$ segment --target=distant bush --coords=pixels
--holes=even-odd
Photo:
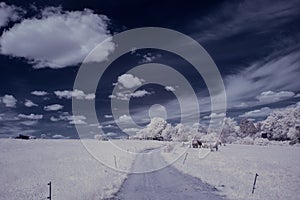
[[[268,139],[262,138],[257,138],[254,140],[254,144],[257,145],[265,146],[269,144],[270,141]]]
[[[108,138],[104,135],[103,135],[98,134],[94,136],[94,139],[102,141],[108,141]]]
[[[173,152],[174,146],[173,144],[167,144],[166,147],[163,148],[163,151],[167,153],[170,153],[172,150]]]

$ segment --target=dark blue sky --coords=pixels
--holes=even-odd
[[[117,33],[139,27],[160,27],[172,29],[187,35],[200,43],[210,55],[216,64],[223,78],[227,96],[227,116],[233,117],[238,121],[243,118],[258,120],[264,119],[271,111],[294,104],[300,100],[300,43],[300,5],[299,1],[170,1],[145,1],[141,0],[127,1],[116,0],[108,1],[44,1],[5,1],[0,4],[0,68],[0,137],[14,136],[21,133],[39,136],[44,133],[49,136],[77,138],[74,123],[88,127],[97,127],[97,125],[87,123],[88,116],[72,116],[72,96],[83,101],[93,101],[93,94],[85,94],[73,90],[74,81],[81,62],[94,47],[105,39]],[[129,52],[114,62],[104,74],[99,83],[95,99],[98,119],[103,130],[111,135],[122,133],[113,120],[110,104],[112,91],[119,78],[137,65],[154,62],[171,66],[182,74],[190,83],[198,98],[201,112],[200,122],[206,123],[210,112],[209,94],[201,76],[195,72],[188,62],[172,53],[155,49],[144,49],[133,52]],[[179,104],[173,93],[165,88],[156,84],[140,85],[138,89],[144,93],[130,99],[130,115],[140,126],[149,123],[148,109],[155,103],[165,106],[169,123],[178,123],[180,119],[178,116]],[[103,50],[102,59],[106,58],[112,47],[107,45]],[[91,128],[91,134],[97,134],[97,129]],[[125,84],[119,81],[119,85]]]

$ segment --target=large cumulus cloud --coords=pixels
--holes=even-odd
[[[4,32],[0,38],[1,54],[24,58],[36,68],[42,68],[46,67],[55,68],[61,68],[74,65],[81,63],[90,51],[98,44],[108,38],[108,42],[101,44],[101,51],[98,51],[97,57],[93,57],[94,61],[101,61],[105,59],[114,48],[114,44],[109,40],[110,36],[107,26],[109,20],[106,16],[93,13],[93,11],[86,9],[83,11],[64,11],[60,8],[55,8],[51,7],[43,10],[41,16],[23,20]]]

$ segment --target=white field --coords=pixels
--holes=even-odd
[[[94,199],[110,198],[118,190],[127,176],[127,172],[131,167],[136,154],[129,152],[137,152],[145,149],[158,147],[166,143],[151,141],[129,141],[125,140],[113,141],[121,150],[107,141],[86,140],[82,141],[94,155],[90,155],[80,140],[28,140],[0,139],[0,199],[6,200],[25,199],[46,199],[48,192],[47,182],[52,181],[52,197],[59,200]],[[184,155],[172,165],[179,170],[197,177],[218,189],[230,199],[299,199],[300,193],[300,170],[299,147],[269,145],[271,146],[237,145],[221,146],[220,151],[211,153],[206,157],[199,160],[199,152],[201,157],[210,151],[203,149],[189,149],[187,159],[183,165]],[[178,142],[173,151],[169,153],[163,152],[162,154],[167,161],[175,160],[184,150]],[[126,172],[121,172],[110,168],[98,161],[94,157],[99,158],[105,163],[115,168],[114,156],[116,157],[117,169]],[[252,196],[251,191],[255,173],[259,174],[255,192]]]
[[[190,174],[199,178],[203,181],[214,186],[230,199],[257,199],[272,200],[276,199],[289,200],[296,200],[300,199],[300,159],[299,155],[300,151],[300,147],[274,145],[268,146],[242,145],[227,145],[220,148],[218,152],[212,152],[206,158],[199,159],[199,152],[201,157],[210,151],[206,149],[189,149],[185,164],[183,164],[184,156],[172,165],[184,173]],[[178,143],[170,153],[162,153],[166,161],[170,162],[182,152],[183,147]],[[254,179],[255,173],[259,174],[256,185],[255,193],[252,196],[251,192]]]
[[[120,172],[112,169],[102,164],[91,156],[83,145],[81,141],[77,140],[28,140],[0,139],[0,200],[14,200],[27,199],[36,200],[45,199],[48,195],[48,189],[47,182],[52,181],[52,198],[58,200],[66,200],[101,199],[111,197],[113,193],[117,192],[123,182],[127,176],[127,172]],[[115,166],[114,155],[116,158],[117,164],[117,168],[123,170],[131,169],[130,168],[136,155],[129,152],[135,152],[150,148],[154,148],[162,145],[162,143],[153,141],[114,141],[114,143],[126,150],[122,152],[108,141],[84,140],[84,142],[95,155],[95,157],[100,156],[103,162],[107,163],[113,167]]]

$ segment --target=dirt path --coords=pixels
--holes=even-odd
[[[163,169],[156,171],[147,173],[137,174],[130,174],[127,179],[123,184],[121,188],[117,194],[115,199],[128,200],[138,199],[139,200],[160,200],[158,199],[167,200],[183,200],[198,199],[213,200],[224,199],[224,197],[220,196],[215,188],[209,185],[204,183],[199,179],[186,174],[183,174],[173,167],[170,166]],[[142,153],[138,155],[134,163],[133,168],[136,169],[149,169],[152,167],[162,166],[162,162],[165,162],[158,151],[152,150],[147,151],[149,152]]]

